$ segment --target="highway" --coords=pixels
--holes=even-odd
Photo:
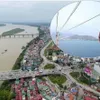
[[[82,88],[92,92],[100,96],[100,93],[96,91],[90,87],[86,85],[82,84],[81,84],[74,79],[70,74],[71,71],[69,67],[67,66],[64,67],[57,64],[48,60],[44,55],[44,51],[48,46],[51,42],[51,41],[41,50],[41,54],[40,54],[43,59],[43,64],[42,62],[41,66],[48,64],[48,63],[53,64],[56,66],[56,71],[62,70],[60,72],[60,74],[64,74],[68,80],[66,80],[70,83],[68,84],[74,83],[78,84],[77,85],[82,87]],[[62,69],[61,70],[61,68],[62,68]]]
[[[29,71],[15,70],[10,71],[0,72],[0,80],[7,80],[19,78],[26,77],[34,77],[47,75],[54,74],[61,74],[66,76],[67,80],[67,81],[69,84],[74,83],[78,84],[77,85],[82,87],[82,88],[92,92],[98,95],[100,95],[100,93],[94,90],[88,86],[83,84],[81,84],[74,79],[70,74],[70,73],[72,70],[67,66],[64,67],[57,64],[48,60],[44,55],[44,51],[51,42],[51,41],[41,50],[40,54],[43,59],[43,62],[40,66],[39,71]],[[50,63],[48,64],[53,64],[57,67],[53,70],[44,70],[43,68],[46,64]],[[42,69],[42,73],[41,71]]]

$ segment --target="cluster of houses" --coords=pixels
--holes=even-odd
[[[24,79],[23,78],[19,79],[16,79],[15,83],[13,84],[12,85],[12,91],[15,95],[15,96],[14,100],[77,100],[75,99],[82,100],[98,100],[98,98],[93,94],[85,90],[84,90],[80,87],[74,86],[76,87],[72,87],[66,92],[62,92],[59,97],[57,90],[56,92],[56,90],[55,87],[50,86],[50,84],[46,81],[41,80],[43,79],[35,78],[28,78]],[[100,62],[99,58],[93,58],[95,59],[89,58],[82,58],[71,56],[67,54],[64,54],[57,46],[53,45],[52,46],[47,48],[47,57],[51,58],[51,60],[63,66],[70,65],[75,65],[75,64],[84,62],[87,63],[91,63],[95,66],[91,68],[89,65],[84,68],[83,71],[88,75],[92,77],[92,72],[94,68],[94,75],[95,79],[99,79],[98,74],[100,77],[99,60]],[[35,71],[33,70],[38,70],[39,67],[42,61],[42,59],[40,55],[40,52],[42,49],[48,42],[51,39],[49,30],[48,28],[43,26],[44,27],[40,27],[41,30],[44,31],[45,34],[40,37],[35,38],[31,43],[27,49],[24,56],[22,61],[21,64],[21,69],[24,70],[30,70]],[[52,53],[53,54],[49,55],[50,51],[49,53],[50,50]],[[99,84],[96,84],[96,86],[100,86]],[[97,62],[99,63],[96,63]]]
[[[20,78],[22,79],[17,79],[16,78],[15,83],[13,83],[11,88],[14,95],[14,99],[13,97],[12,100],[70,100],[70,99],[66,99],[68,95],[69,97],[70,98],[71,98],[69,95],[69,94],[65,96],[65,94],[61,94],[60,92],[60,96],[58,92],[59,91],[57,91],[55,86],[53,86],[50,84],[45,80],[45,81],[40,78]],[[76,91],[71,90],[73,94],[74,95]]]
[[[35,70],[33,69],[38,68],[41,63],[42,59],[40,56],[40,51],[44,45],[44,41],[37,38],[33,40],[33,41],[26,51],[23,59],[21,64],[22,66],[22,70]]]
[[[91,88],[92,88],[98,91],[99,93],[100,91],[100,63],[97,62],[92,65],[91,64],[86,66],[83,70],[83,72],[87,75],[84,77],[87,77],[87,79],[90,79],[91,83]],[[89,77],[90,78],[88,78],[88,77]]]
[[[23,78],[21,79],[16,79],[15,83],[13,84],[12,85],[12,91],[15,95],[14,98],[15,96],[14,100],[47,100],[44,98],[49,98],[49,100],[50,100],[55,96],[58,94],[53,90],[51,90],[49,85],[36,78],[35,80],[35,78],[31,79],[33,78],[29,78],[25,79]],[[47,28],[43,28],[43,32],[44,30],[45,34],[41,35],[41,37],[37,37],[33,40],[31,42],[29,46],[25,52],[23,59],[21,63],[21,70],[27,71],[26,70],[30,71],[31,69],[31,71],[38,70],[38,68],[40,65],[42,61],[42,59],[40,55],[40,52],[45,45],[47,44],[50,39],[50,34],[47,33],[48,32]]]
[[[69,65],[67,66],[73,65],[70,67],[75,66],[76,66],[78,69],[80,64],[84,64],[85,66],[83,68],[82,72],[86,74],[86,76],[89,76],[90,77],[92,82],[94,85],[91,85],[91,87],[99,92],[100,92],[100,57],[90,58],[83,58],[71,56],[69,54],[65,54],[55,45],[54,44],[53,42],[51,46],[47,48],[47,56],[46,54],[47,58],[51,58],[50,60],[59,64],[63,66]],[[52,55],[51,53],[52,51]]]
[[[13,84],[12,85],[12,91],[15,95],[15,99],[13,100],[43,100],[43,98],[41,94],[39,92],[36,82],[35,78],[31,80],[32,79],[28,80],[30,79],[26,80],[22,78],[23,79],[16,79],[15,83]]]
[[[75,86],[70,88],[65,92],[63,94],[64,99],[62,100],[98,100],[98,97],[94,94],[93,93],[86,90],[79,86]]]
[[[50,33],[50,31],[48,27],[49,26],[41,26],[40,29],[41,30],[45,32],[46,33]]]
[[[33,69],[37,70],[42,61],[42,57],[41,59],[40,54],[41,49],[46,45],[44,44],[47,44],[50,39],[50,34],[49,33],[45,33],[45,35],[43,35],[40,37],[35,38],[31,43],[31,45],[29,45],[28,49],[26,51],[23,59],[21,65],[22,65],[21,69],[24,70],[35,70]]]
[[[47,48],[47,52],[48,51],[46,56],[49,57],[51,57],[51,60],[55,62],[58,61],[58,64],[60,62],[65,65],[66,64],[70,62],[74,64],[79,63],[83,63],[81,62],[86,63],[91,63],[100,62],[100,57],[88,58],[84,58],[80,57],[72,56],[68,54],[64,54],[62,50],[60,50],[52,41],[52,45],[51,46]],[[52,51],[52,55],[51,53]]]
[[[37,85],[40,91],[40,94],[47,100],[59,100],[57,99],[61,97],[58,97],[58,92],[56,91],[56,87],[51,85],[51,84],[46,81],[45,81],[38,79],[37,80]]]

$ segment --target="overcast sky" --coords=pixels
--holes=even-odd
[[[66,5],[67,5],[72,2],[69,1],[54,1],[56,2],[50,1],[37,1],[39,2],[33,1],[28,1],[30,2],[26,1],[2,1],[4,0],[0,1],[0,22],[50,22],[57,11]]]

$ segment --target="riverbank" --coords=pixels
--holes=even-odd
[[[4,32],[11,31],[12,29],[21,28],[19,29],[24,29],[24,31],[17,33],[20,34],[34,34],[38,33],[38,27],[34,27],[36,26],[32,27],[34,26],[25,25],[11,24],[7,24],[4,26],[0,27],[0,35]]]
[[[14,65],[13,69],[20,69],[21,68],[21,65],[20,65],[22,60],[25,54],[25,52],[29,53],[26,50],[28,50],[30,48],[30,45],[32,45],[34,41],[35,43],[38,43],[38,45],[41,44],[41,42],[39,43],[39,41],[41,41],[41,38],[44,41],[44,45],[42,46],[42,48],[39,48],[39,51],[48,43],[50,36],[48,36],[48,34],[43,34],[43,36],[42,36],[42,33],[41,36],[40,35],[34,39],[31,42],[27,44],[26,48],[24,48],[23,52],[20,54],[20,56],[17,58],[15,65]],[[10,96],[11,93],[11,84],[14,82],[14,80],[11,81],[11,80],[9,81],[9,80],[3,82],[3,84],[1,85],[1,87],[0,87],[0,92],[2,92],[3,90],[7,91],[7,93],[9,93],[8,96]],[[2,96],[0,95],[0,97],[3,97],[3,95]],[[40,31],[39,32],[40,33]],[[45,38],[47,38],[45,39]],[[10,91],[8,92],[8,91]],[[28,47],[29,47],[29,48]],[[28,48],[28,49],[27,49]],[[40,54],[39,54],[40,55]],[[28,59],[29,60],[29,59]],[[36,62],[37,63],[37,62]],[[12,96],[12,95],[11,95]],[[8,99],[7,99],[8,100]],[[11,99],[10,100],[11,100]]]
[[[23,38],[22,37],[20,38],[1,38],[0,41],[0,64],[1,68],[0,66],[0,71],[6,71],[11,70],[14,65],[14,64],[16,60],[19,56],[22,51],[23,51],[23,47],[26,47],[27,43],[28,43],[34,38],[30,37],[26,38],[27,37]],[[10,30],[18,28],[23,29],[25,30],[23,32],[19,32],[16,34],[36,34],[37,32],[37,36],[39,32],[37,27],[34,27],[26,25],[21,25],[11,24],[7,24],[4,26],[0,27],[0,35],[4,32],[10,31]],[[33,37],[35,38],[38,36]]]
[[[19,63],[23,58],[24,53],[26,49],[27,49],[31,42],[31,41],[35,40],[31,37],[27,38],[1,38],[0,41],[0,64],[1,68],[0,66],[0,71],[7,71],[13,69],[13,70],[18,69],[20,68],[20,64]],[[11,95],[11,84],[12,82],[8,80],[6,81],[0,81],[0,96],[3,95],[4,95],[3,98],[4,96],[5,98],[5,94],[3,94],[3,90],[8,93],[6,94],[10,97]],[[7,26],[2,26],[2,29],[0,26],[0,35],[3,32],[8,31],[12,29],[17,28],[19,25],[10,25],[9,27]],[[34,35],[35,32],[35,35],[38,31],[36,30],[39,28],[35,27],[31,27],[31,29],[30,31],[29,28],[31,26],[29,26],[20,25],[20,27],[21,29],[21,26],[23,26],[25,30],[25,27],[27,31],[29,30],[29,32],[26,33],[29,34],[31,31]],[[20,33],[22,34],[26,34],[25,31],[23,32]],[[35,38],[38,36],[34,37]],[[20,34],[19,32],[18,34]],[[12,99],[8,99],[10,100]]]
[[[0,71],[6,71],[11,70],[16,60],[20,54],[23,50],[22,49],[23,45],[25,47],[27,44],[28,43],[33,39],[31,38],[22,38],[24,39],[18,38],[15,39],[13,38],[9,39],[0,39],[0,64],[1,68],[0,66]],[[4,51],[7,50],[6,52]]]

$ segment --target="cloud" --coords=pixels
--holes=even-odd
[[[62,1],[64,2],[57,1],[59,2],[55,1],[26,1],[28,0],[23,1],[19,0],[21,1],[15,1],[17,0],[12,1],[6,0],[6,1],[1,0],[0,3],[0,21],[13,21],[17,22],[15,21],[26,22],[50,22],[57,11],[59,11],[59,9],[60,9],[64,6],[69,4],[71,2],[67,1]]]

